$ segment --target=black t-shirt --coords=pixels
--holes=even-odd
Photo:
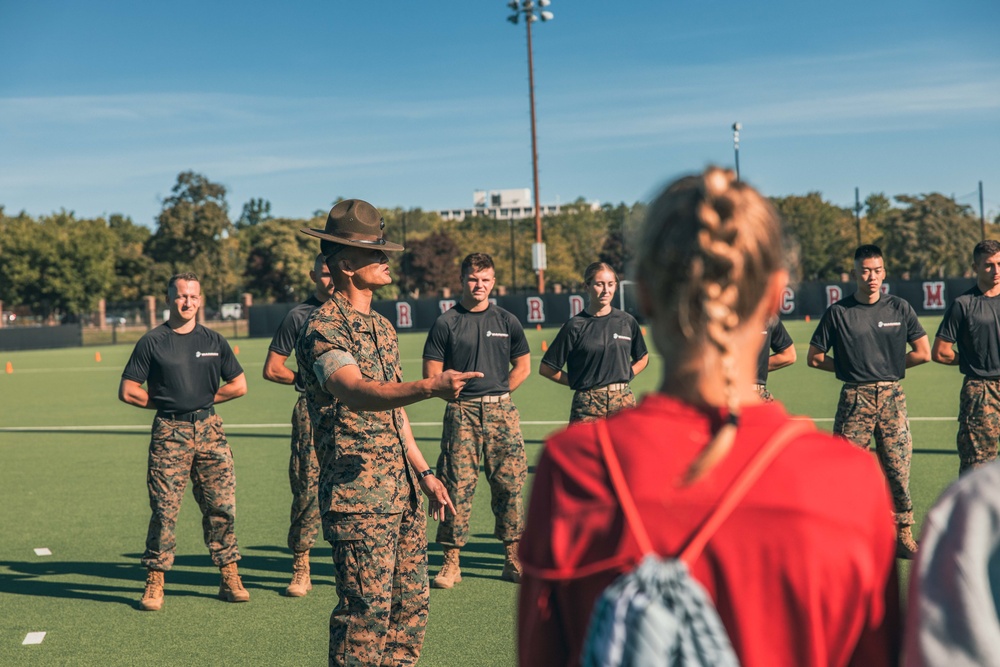
[[[312,294],[306,301],[293,307],[286,315],[272,339],[268,350],[287,358],[295,351],[296,342],[304,324],[315,309],[323,303]],[[305,390],[299,371],[295,372],[294,388],[301,393]]]
[[[947,309],[937,332],[937,337],[949,342],[958,344],[960,371],[966,376],[979,379],[1000,379],[1000,296],[986,297],[977,285],[954,300]]]
[[[907,344],[926,335],[911,305],[906,301],[893,295],[882,295],[875,304],[862,304],[851,295],[830,306],[824,314],[809,344],[824,352],[832,351],[837,378],[844,382],[861,383],[899,380],[905,376],[905,361]]]
[[[543,363],[560,371],[566,365],[570,387],[575,390],[584,390],[615,383],[628,382],[633,378],[632,364],[648,354],[639,323],[629,314],[614,308],[607,316],[595,317],[584,310],[564,324],[542,359]]]
[[[437,318],[430,331],[423,350],[423,358],[443,362],[445,370],[453,369],[461,372],[478,371],[484,373],[484,377],[469,380],[458,398],[465,399],[502,394],[509,391],[510,362],[530,352],[521,324],[510,312],[491,304],[485,311],[471,312],[459,304]]]
[[[780,353],[792,345],[793,341],[780,319],[775,318],[762,333],[764,337],[764,342],[758,360],[757,383],[765,386],[769,374],[768,365],[771,352]]]
[[[146,383],[150,399],[157,409],[167,412],[186,412],[204,409],[214,405],[214,397],[220,385],[220,375],[227,383],[242,374],[243,370],[232,351],[228,342],[222,335],[199,324],[188,334],[177,334],[165,323],[144,334],[137,343],[121,377],[140,383]]]

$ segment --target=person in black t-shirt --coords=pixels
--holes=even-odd
[[[521,571],[517,548],[524,523],[522,489],[527,476],[527,463],[517,409],[509,396],[530,374],[530,351],[521,324],[513,314],[490,303],[489,296],[495,283],[494,263],[489,255],[474,252],[463,260],[461,269],[463,292],[460,303],[437,319],[431,328],[423,352],[423,374],[426,379],[446,370],[483,373],[483,377],[470,379],[456,399],[448,402],[444,415],[441,448],[437,471],[456,507],[455,515],[442,519],[437,529],[437,540],[444,548],[444,565],[431,584],[438,588],[451,588],[461,580],[459,553],[468,540],[471,509],[481,461],[491,488],[491,505],[495,518],[495,537],[505,543],[505,560],[501,576],[505,580],[519,582]]]
[[[932,358],[935,362],[947,365],[958,365],[965,378],[960,396],[959,425],[956,442],[960,460],[960,475],[997,458],[1000,433],[1000,241],[984,240],[976,245],[973,252],[973,266],[977,275],[977,284],[950,304],[938,329],[932,351]]]
[[[147,569],[147,582],[139,608],[152,611],[162,608],[164,573],[172,568],[176,543],[174,529],[188,478],[192,479],[194,496],[203,514],[204,540],[222,576],[219,597],[230,602],[244,602],[250,598],[241,581],[236,564],[240,557],[234,531],[235,509],[235,479],[232,453],[228,445],[221,420],[213,405],[243,396],[247,390],[246,378],[225,337],[197,323],[196,315],[201,304],[200,280],[194,273],[179,273],[169,280],[167,294],[170,315],[168,321],[145,334],[137,343],[122,375],[118,399],[137,407],[157,410],[152,429],[148,461],[147,484],[152,511],[142,563]]]
[[[309,276],[315,286],[314,293],[305,301],[290,310],[273,336],[264,365],[263,377],[271,382],[294,385],[299,396],[293,410],[289,477],[292,494],[291,515],[287,543],[294,556],[292,581],[284,592],[289,597],[303,597],[311,588],[309,552],[315,543],[321,521],[317,496],[318,490],[319,466],[313,443],[312,431],[302,378],[298,371],[293,372],[285,364],[294,350],[303,325],[315,309],[329,299],[335,288],[324,255],[319,253]]]
[[[769,373],[776,370],[787,367],[796,361],[797,356],[792,339],[779,318],[775,317],[769,323],[766,329],[762,331],[764,342],[758,360],[757,380],[754,387],[760,397],[766,402],[773,402],[774,398],[767,389],[766,385]]]
[[[912,447],[904,393],[899,383],[907,368],[927,362],[931,355],[927,336],[910,304],[903,299],[880,292],[885,275],[882,251],[874,245],[863,245],[856,249],[852,272],[857,284],[857,292],[828,307],[811,340],[807,359],[809,366],[834,373],[843,382],[833,430],[858,446],[867,448],[874,434],[877,455],[885,473],[893,499],[897,529],[897,556],[912,559],[917,548],[910,529],[914,522],[909,485],[909,476]]]
[[[648,365],[648,353],[639,324],[631,315],[611,306],[618,283],[617,273],[607,263],[597,262],[588,266],[583,276],[588,293],[588,307],[565,323],[544,356],[539,368],[540,375],[575,390],[569,422],[596,420],[636,404],[629,382]]]

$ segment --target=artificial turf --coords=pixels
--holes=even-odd
[[[289,580],[291,560],[286,545],[290,493],[287,478],[289,422],[295,391],[261,379],[267,339],[234,339],[250,385],[247,396],[219,407],[236,460],[238,513],[236,531],[243,557],[239,567],[251,596],[250,604],[228,604],[215,599],[219,577],[202,542],[199,510],[188,491],[179,518],[177,559],[166,579],[165,605],[158,614],[137,611],[145,574],[139,563],[149,514],[145,483],[146,454],[152,413],[117,402],[117,385],[132,345],[0,353],[0,665],[296,665],[325,663],[328,616],[336,601],[331,574],[329,546],[320,540],[313,554],[314,589],[306,598],[292,599],[280,595]],[[472,515],[472,539],[462,555],[463,582],[453,590],[432,590],[430,616],[421,665],[514,665],[514,615],[516,586],[499,580],[503,548],[493,538],[488,488],[483,478]],[[904,383],[915,442],[911,485],[918,524],[941,491],[958,475],[954,439],[961,376],[956,369],[930,364],[910,370]],[[822,428],[830,429],[840,385],[832,375],[805,367],[806,348],[816,322],[787,322],[800,361],[772,375],[768,388],[793,413],[815,417]],[[572,392],[533,374],[513,396],[521,413],[529,463],[536,461],[544,437],[566,421]],[[435,399],[407,408],[417,440],[432,466],[437,457],[443,402]],[[399,345],[407,380],[419,377],[423,334],[402,334]],[[632,383],[637,395],[654,390],[659,378],[660,362],[654,351],[649,368]],[[552,341],[556,330],[527,331],[536,369],[543,340]],[[432,543],[429,556],[431,574],[441,565],[441,550]],[[21,645],[28,632],[46,632],[41,645]],[[921,321],[933,337],[938,320],[927,317]],[[36,556],[35,548],[50,548],[52,556]],[[13,373],[1,372],[10,361]]]

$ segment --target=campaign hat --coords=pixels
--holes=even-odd
[[[358,199],[347,199],[339,202],[329,211],[325,229],[301,228],[302,233],[321,239],[348,246],[366,248],[375,248],[385,251],[404,251],[403,246],[386,240],[384,234],[385,221],[379,210],[369,203]]]

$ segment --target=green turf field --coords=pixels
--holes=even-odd
[[[176,565],[167,575],[165,607],[158,614],[137,611],[145,576],[139,563],[149,514],[145,485],[146,450],[152,413],[117,402],[119,375],[132,348],[128,345],[0,354],[0,659],[1,665],[282,665],[325,664],[328,616],[336,601],[326,543],[313,551],[314,590],[304,599],[288,599],[280,594],[289,581],[291,560],[285,545],[290,497],[287,478],[289,419],[295,396],[293,390],[260,379],[268,340],[234,339],[249,380],[248,396],[220,406],[236,461],[238,485],[237,533],[243,558],[239,567],[252,602],[236,606],[215,599],[219,577],[201,540],[200,514],[189,491],[179,518]],[[515,586],[499,580],[503,547],[493,539],[488,490],[483,480],[473,513],[473,539],[462,555],[463,583],[451,591],[432,590],[430,617],[421,665],[513,665]],[[958,475],[954,445],[960,376],[957,369],[929,364],[912,370],[905,382],[915,446],[911,487],[919,522],[939,493]],[[806,344],[816,323],[790,322],[786,326],[796,342],[799,362],[772,375],[769,388],[792,412],[811,416],[829,430],[840,386],[832,375],[805,367]],[[516,394],[530,463],[537,459],[543,438],[566,421],[571,391],[533,375]],[[415,435],[429,462],[436,460],[444,402],[436,400],[408,407]],[[405,334],[399,341],[407,380],[418,377],[424,334]],[[633,385],[638,395],[654,389],[660,367],[655,354],[648,369]],[[542,341],[555,337],[555,329],[528,332],[537,367]],[[47,632],[41,645],[21,645],[28,632]],[[432,575],[441,563],[441,550],[432,544],[429,557]],[[933,335],[938,320],[927,318],[922,323]],[[50,556],[36,556],[35,548],[50,548]],[[9,361],[14,373],[1,372]]]

